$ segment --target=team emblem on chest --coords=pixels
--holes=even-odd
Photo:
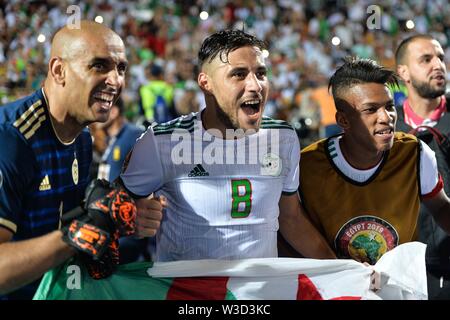
[[[282,168],[282,162],[279,156],[273,153],[266,153],[268,154],[264,155],[261,161],[261,175],[266,176],[278,176],[281,174]]]

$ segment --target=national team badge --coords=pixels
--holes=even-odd
[[[261,161],[261,175],[266,176],[278,176],[281,174],[282,168],[282,162],[279,156],[273,153],[266,153],[268,154],[264,155]]]
[[[72,164],[72,176],[74,184],[77,185],[79,180],[79,173],[78,162],[76,158],[75,158]]]
[[[121,153],[120,146],[116,146],[113,151],[113,160],[115,161],[119,161],[121,156]]]
[[[335,245],[337,252],[338,258],[350,258],[362,262],[366,262],[372,265],[376,263],[383,254],[397,246],[399,237],[398,233],[392,225],[386,221],[378,217],[366,215],[355,217],[344,224],[338,232],[335,239]]]

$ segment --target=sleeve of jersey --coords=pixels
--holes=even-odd
[[[296,193],[299,186],[299,173],[300,151],[300,147],[299,140],[296,135],[294,131],[291,137],[291,141],[289,141],[292,145],[291,151],[288,160],[289,166],[289,170],[284,183],[283,188],[283,195],[291,195]]]
[[[162,186],[163,178],[163,168],[161,162],[159,150],[155,136],[152,128],[149,128],[137,141],[131,152],[131,156],[127,166],[124,171],[120,176],[123,183],[127,190],[137,197],[144,197],[158,190]]]
[[[22,211],[22,205],[25,201],[25,191],[30,189],[34,173],[34,162],[29,159],[34,159],[31,150],[17,134],[13,130],[0,127],[0,137],[2,152],[0,152],[0,226],[9,230],[15,234],[17,231],[19,218]]]
[[[431,198],[441,191],[443,187],[443,181],[441,176],[438,171],[437,162],[434,151],[424,142],[420,141],[421,145],[420,164],[420,174],[421,194],[423,199]]]

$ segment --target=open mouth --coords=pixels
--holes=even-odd
[[[97,103],[98,101],[102,106],[103,109],[108,109],[111,107],[114,100],[114,94],[105,92],[96,92],[93,96],[93,97]]]
[[[247,116],[254,116],[259,114],[261,105],[261,100],[259,99],[251,99],[253,100],[248,100],[241,104],[241,108]]]
[[[393,134],[394,130],[391,128],[386,128],[382,130],[375,131],[375,135],[384,138],[391,138]]]
[[[431,77],[432,80],[436,80],[440,82],[445,81],[445,76],[442,74],[438,74]]]

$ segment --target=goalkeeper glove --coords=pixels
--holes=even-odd
[[[83,253],[80,256],[88,271],[91,276],[96,279],[107,278],[114,270],[119,261],[118,240],[120,236],[125,236],[133,234],[135,230],[136,207],[132,198],[119,186],[113,187],[110,183],[105,180],[95,180],[87,187],[84,204],[63,215],[62,222],[65,227],[62,230],[64,234],[63,240]]]

